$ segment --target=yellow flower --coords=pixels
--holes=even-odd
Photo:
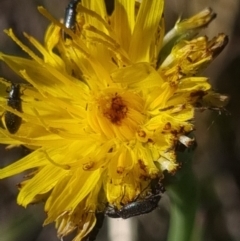
[[[45,9],[39,8],[40,12],[53,22],[46,31],[44,45],[40,44],[35,38],[23,33],[40,54],[35,53],[20,42],[10,29],[6,33],[29,55],[30,59],[0,54],[0,58],[30,84],[21,84],[21,97],[22,107],[21,111],[6,103],[6,94],[0,97],[0,101],[3,123],[7,111],[23,119],[19,129],[13,135],[6,128],[0,128],[0,143],[10,145],[23,145],[31,149],[31,153],[20,160],[0,170],[0,179],[30,170],[30,174],[19,186],[18,204],[25,206],[29,204],[44,201],[47,218],[44,224],[55,222],[58,229],[58,235],[62,237],[77,229],[78,233],[74,240],[80,240],[89,233],[96,223],[95,213],[104,211],[107,203],[118,208],[134,200],[141,194],[142,200],[147,193],[143,193],[153,179],[164,179],[163,172],[174,173],[179,169],[176,159],[176,148],[179,142],[189,147],[192,142],[188,135],[194,128],[194,108],[222,108],[226,103],[227,98],[213,92],[207,78],[200,76],[200,71],[207,66],[226,45],[227,37],[223,34],[209,41],[207,37],[192,38],[216,16],[208,9],[190,19],[178,22],[179,31],[173,31],[164,38],[163,0],[135,2],[135,0],[116,0],[114,12],[109,17],[103,0],[83,0],[77,7],[76,26],[72,29],[68,29],[62,24],[51,17]],[[9,87],[10,83],[2,79],[1,84]],[[63,38],[63,32],[68,36]]]

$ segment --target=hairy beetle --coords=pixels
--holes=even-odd
[[[119,209],[115,207],[108,206],[105,211],[105,215],[112,218],[121,218],[125,219],[136,216],[149,213],[150,212],[157,208],[159,202],[161,198],[161,194],[164,192],[164,188],[162,186],[159,182],[153,186],[151,194],[143,199],[139,199],[139,198],[123,206]]]
[[[76,27],[76,13],[77,15],[76,9],[79,2],[81,2],[81,0],[71,0],[66,8],[65,12],[64,23],[65,27],[72,30],[73,31],[75,31]],[[64,38],[65,38],[69,37],[65,32],[64,34]]]
[[[20,85],[18,84],[14,84],[12,83],[9,93],[8,99],[7,101],[7,105],[17,111],[22,112],[22,107],[20,95]],[[15,114],[9,111],[5,111],[4,116],[3,116],[6,129],[12,134],[13,134],[17,132],[21,124],[22,120],[22,118]]]

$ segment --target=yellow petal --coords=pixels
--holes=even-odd
[[[164,4],[164,0],[151,0],[153,1],[146,0],[142,0],[142,1],[137,17],[130,45],[129,51],[130,59],[134,62],[150,62],[152,58],[150,55],[150,50],[153,39],[155,39],[155,36],[158,26],[160,23],[162,16]]]
[[[135,23],[135,0],[119,0],[115,1],[114,11],[111,18],[112,22],[112,25],[119,43],[127,52],[129,51],[129,47]],[[118,27],[121,26],[121,28]]]

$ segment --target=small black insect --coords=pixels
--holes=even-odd
[[[125,219],[136,216],[149,213],[155,209],[156,209],[161,198],[161,193],[165,192],[162,186],[159,182],[152,188],[152,193],[147,197],[143,199],[138,199],[125,205],[119,209],[118,209],[114,207],[108,206],[105,211],[105,215],[112,218],[121,218]]]
[[[22,106],[20,96],[20,85],[18,84],[12,84],[10,89],[8,98],[7,103],[7,105],[15,110],[22,112]],[[18,130],[21,124],[22,120],[22,118],[13,113],[9,111],[6,111],[4,114],[4,120],[6,129],[12,134],[16,133]]]
[[[96,238],[99,232],[102,227],[104,219],[104,217],[105,217],[103,212],[98,212],[100,213],[96,213],[96,223],[94,227],[91,231],[84,239],[84,241],[94,241]]]
[[[72,30],[73,31],[75,31],[76,27],[76,13],[77,15],[76,9],[79,2],[81,2],[81,0],[71,0],[66,8],[65,12],[64,23],[65,27]],[[69,37],[65,32],[64,34],[64,38],[65,38]]]
[[[108,207],[105,212],[105,215],[112,218],[121,218],[125,219],[136,216],[149,213],[150,212],[157,208],[159,202],[161,197],[160,195],[151,195],[151,196],[141,200],[137,200],[132,202],[125,205],[120,209],[119,210],[115,208]]]

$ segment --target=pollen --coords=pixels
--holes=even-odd
[[[122,97],[117,94],[115,96],[110,99],[108,104],[104,106],[103,113],[106,118],[110,120],[112,124],[117,125],[121,125],[123,119],[127,117],[128,108],[126,104],[124,102]]]

